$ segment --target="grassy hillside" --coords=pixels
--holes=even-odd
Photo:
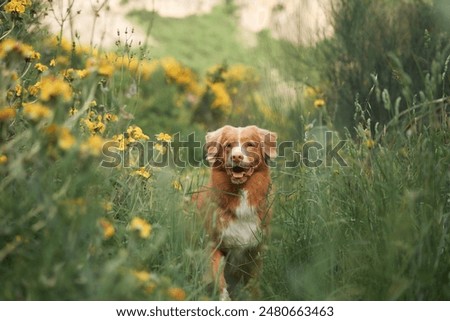
[[[240,63],[255,66],[259,66],[267,61],[266,49],[275,50],[276,41],[271,39],[266,34],[256,35],[249,33],[247,38],[243,35],[244,31],[238,27],[236,14],[230,7],[222,5],[214,8],[211,13],[206,14],[189,16],[182,19],[161,17],[156,12],[133,11],[128,15],[130,19],[149,29],[151,37],[156,40],[156,44],[149,46],[151,56],[157,59],[163,57],[171,56],[201,73],[206,71],[210,67],[219,63],[235,64]]]

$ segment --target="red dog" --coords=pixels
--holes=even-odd
[[[206,141],[207,159],[212,167],[211,182],[206,195],[199,202],[199,207],[207,208],[207,228],[213,243],[211,259],[213,277],[220,292],[220,300],[230,300],[228,289],[233,296],[233,290],[239,284],[251,287],[257,293],[257,284],[250,285],[249,280],[256,280],[257,276],[261,269],[261,258],[262,240],[267,231],[271,216],[267,201],[271,181],[267,160],[276,158],[276,134],[267,130],[254,126],[240,127],[225,126],[206,135]]]

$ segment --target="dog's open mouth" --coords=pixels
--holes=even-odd
[[[231,181],[236,184],[240,184],[244,183],[247,179],[249,177],[253,174],[254,168],[252,167],[232,166],[234,167],[230,167],[226,168],[227,172],[227,174],[231,177]]]

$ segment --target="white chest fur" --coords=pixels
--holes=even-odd
[[[248,201],[248,194],[246,190],[241,194],[239,206],[235,209],[236,219],[229,223],[229,225],[223,230],[222,239],[222,244],[228,248],[249,248],[256,247],[261,241],[262,236],[260,226],[260,221],[256,211],[256,208],[251,206]]]

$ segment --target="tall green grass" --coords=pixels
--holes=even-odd
[[[343,168],[304,169],[293,172],[278,171],[274,182],[277,187],[277,200],[274,205],[275,217],[273,236],[265,267],[265,288],[268,298],[283,300],[443,300],[450,298],[448,269],[449,261],[449,196],[450,177],[449,170],[450,160],[448,131],[430,129],[403,141],[399,132],[392,138],[396,141],[369,150],[364,146],[359,147],[349,141],[344,157],[350,166]]]

